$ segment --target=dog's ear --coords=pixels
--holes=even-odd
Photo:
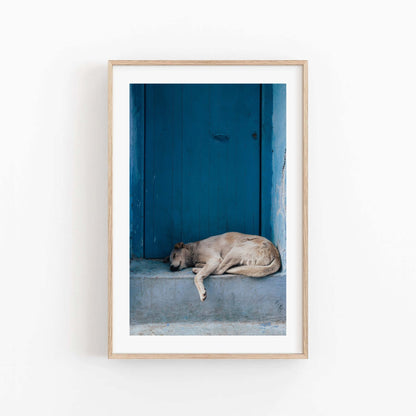
[[[180,249],[184,247],[184,243],[182,242],[175,244],[174,248],[176,249]]]
[[[169,263],[170,257],[169,255],[167,256],[163,259],[163,263]]]

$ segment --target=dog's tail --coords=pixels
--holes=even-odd
[[[268,275],[272,274],[276,272],[280,269],[281,265],[280,255],[279,257],[275,257],[273,261],[269,265],[263,266],[256,265],[232,267],[225,272],[228,274],[238,274],[253,277],[264,277]]]

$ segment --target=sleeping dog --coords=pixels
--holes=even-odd
[[[249,235],[236,232],[229,232],[224,234],[212,237],[202,240],[185,244],[182,242],[176,244],[170,254],[165,260],[165,262],[170,262],[170,270],[174,272],[189,267],[195,267],[192,269],[195,274],[194,282],[199,293],[201,301],[205,301],[207,296],[203,281],[207,277],[212,274],[221,275],[225,273],[244,275],[254,277],[263,277],[276,272],[280,269],[281,265],[280,255],[278,250],[270,241],[263,237],[254,235]]]

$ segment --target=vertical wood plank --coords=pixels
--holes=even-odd
[[[146,133],[145,156],[146,160],[145,169],[145,258],[160,258],[166,256],[170,251],[174,243],[182,240],[182,217],[183,213],[182,206],[182,86],[178,84],[148,84],[146,88]]]
[[[144,134],[145,130],[144,121],[144,84],[130,84],[130,257],[143,257],[144,214]]]

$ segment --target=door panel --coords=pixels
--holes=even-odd
[[[146,258],[159,258],[168,254],[174,243],[181,241],[188,242],[229,231],[259,234],[260,228],[260,85],[220,84],[188,85],[153,84],[145,86],[145,202],[144,253]]]

